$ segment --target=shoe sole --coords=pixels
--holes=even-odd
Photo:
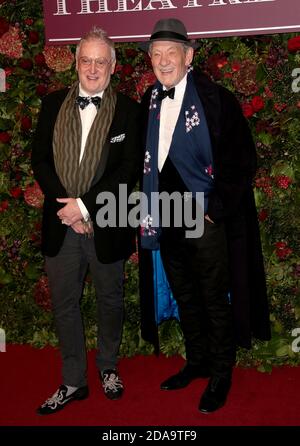
[[[118,394],[113,395],[115,394],[112,393],[110,394],[106,394],[105,392],[103,392],[105,397],[110,400],[116,400],[120,399],[123,395],[124,394],[124,390],[122,390],[122,392]]]
[[[199,410],[199,411],[204,414],[210,414],[215,412],[220,409],[225,405],[226,401],[223,402],[219,405],[218,406],[216,409],[210,411],[201,409],[200,407]]]

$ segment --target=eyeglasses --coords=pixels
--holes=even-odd
[[[96,67],[100,69],[104,69],[105,67],[111,63],[111,59],[109,62],[106,58],[100,58],[94,59],[86,57],[80,57],[79,60],[80,64],[86,67],[90,66],[94,61],[96,66]]]

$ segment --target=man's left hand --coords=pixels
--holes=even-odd
[[[69,226],[77,222],[82,219],[82,215],[80,210],[76,199],[74,198],[57,198],[56,200],[60,203],[65,203],[65,206],[57,212],[58,217],[59,217],[62,222],[63,223]]]
[[[210,218],[206,213],[205,218],[206,220],[213,224],[216,223],[214,221],[210,219]]]

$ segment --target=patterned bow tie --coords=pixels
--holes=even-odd
[[[159,89],[157,99],[161,101],[168,96],[169,96],[170,99],[174,99],[175,89],[175,87],[173,87],[168,90]]]
[[[75,101],[75,102],[82,110],[91,103],[92,103],[98,108],[100,107],[101,99],[99,96],[91,97],[87,96],[87,97],[78,96]]]

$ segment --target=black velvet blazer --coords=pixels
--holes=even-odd
[[[124,95],[118,93],[114,117],[102,152],[101,159],[90,189],[86,194],[80,197],[88,210],[94,223],[94,238],[97,255],[99,260],[105,264],[126,258],[135,250],[135,230],[128,228],[119,227],[113,228],[108,227],[98,228],[96,221],[96,215],[100,205],[96,205],[96,197],[101,191],[113,192],[117,198],[119,184],[126,184],[129,194],[135,186],[138,176],[138,165],[141,148],[140,140],[139,105]],[[55,256],[59,251],[64,239],[67,227],[61,223],[56,214],[62,205],[56,202],[56,198],[68,196],[56,173],[54,164],[52,142],[54,126],[60,108],[68,92],[68,88],[48,94],[43,100],[32,151],[32,166],[34,174],[45,196],[43,212],[42,237],[42,252],[48,256]],[[118,135],[126,135],[119,138]]]

